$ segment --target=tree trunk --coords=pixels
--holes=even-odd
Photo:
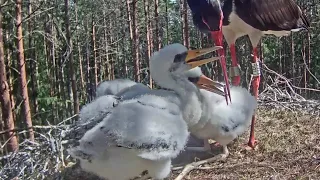
[[[131,2],[130,0],[126,0],[127,12],[127,20],[129,28],[130,35],[130,39],[129,44],[130,42],[130,47],[131,47],[128,53],[131,54],[133,53],[133,47],[132,49],[133,45],[133,30],[132,23],[133,25],[132,21],[131,10],[130,6]],[[126,60],[125,60],[124,64],[125,68],[126,68],[126,72],[128,72],[127,67],[128,69],[128,63],[125,63],[126,62],[130,61],[130,59]],[[112,66],[113,64],[112,59],[110,63]],[[128,73],[126,73],[125,76],[126,78],[128,75]],[[112,42],[111,40],[110,43]]]
[[[140,66],[139,51],[139,39],[138,30],[137,21],[138,17],[136,15],[138,14],[137,9],[137,0],[133,0],[132,5],[132,23],[133,33],[132,50],[134,53],[134,78],[136,82],[140,82],[140,71],[139,64]]]
[[[149,14],[149,0],[144,0],[144,11],[145,15],[146,29],[147,48],[147,59],[146,57],[147,63],[147,67],[150,68],[150,60],[152,49],[151,50],[150,33],[150,22],[149,17],[150,19]],[[149,85],[151,89],[153,85],[152,84],[152,80],[150,72],[148,73],[149,77]]]
[[[311,69],[311,54],[310,39],[310,34],[308,31],[307,36],[308,36],[307,41],[307,49],[308,47],[307,52],[308,50],[307,57],[307,63],[306,67],[307,66],[310,71]],[[310,82],[310,72],[308,72],[306,78],[307,84],[311,83]],[[310,97],[310,91],[309,92],[308,90],[307,97]]]
[[[2,14],[3,12],[1,10],[0,15],[0,84],[1,82],[0,92],[1,96],[0,97],[2,116],[2,120],[4,124],[4,130],[10,131],[6,134],[6,139],[10,140],[7,144],[7,150],[12,152],[18,150],[18,143],[17,138],[14,132],[11,131],[15,128],[13,117],[12,108],[10,100],[9,86],[7,80],[5,64],[4,59],[3,35],[2,24]],[[0,4],[4,3],[2,2],[2,0]]]
[[[166,45],[170,44],[169,35],[169,19],[168,8],[168,4],[169,0],[165,0],[166,5],[165,6],[166,21]]]
[[[296,85],[296,78],[295,74],[296,76],[295,61],[295,54],[294,41],[294,37],[292,32],[291,37],[291,76],[293,85]]]
[[[84,99],[85,95],[85,86],[84,77],[82,61],[83,60],[81,52],[80,41],[79,43],[80,39],[80,36],[78,32],[76,38],[77,44],[76,42],[78,53],[79,68],[80,74],[80,86],[81,88],[80,93],[80,97],[79,97],[80,99]],[[75,16],[77,27],[79,26],[78,11],[78,3],[77,5],[78,1],[76,0],[75,1],[75,6],[74,4],[75,10]]]
[[[302,58],[304,63],[303,64],[303,87],[306,88],[308,87],[307,82],[308,82],[307,79],[307,73],[308,75],[307,68],[308,64],[307,66],[308,61],[307,63],[306,58],[306,43],[304,39],[302,42],[303,43],[302,54]],[[305,88],[304,93],[306,95],[307,95],[307,91]]]
[[[154,0],[154,10],[155,26],[155,37],[156,35],[155,41],[156,47],[157,49],[155,50],[159,51],[161,48],[161,38],[159,32],[159,10],[158,8],[159,4],[159,0]]]
[[[7,48],[7,53],[6,55],[8,71],[7,72],[7,80],[9,80],[8,84],[9,86],[10,100],[12,109],[12,113],[13,119],[14,120],[16,119],[15,108],[15,102],[13,89],[14,83],[13,78],[14,80],[14,77],[11,69],[12,69],[14,65],[12,61],[13,47],[11,43],[9,44],[9,48]],[[8,41],[10,37],[10,35],[9,31],[6,31],[6,40]]]
[[[91,75],[90,71],[91,67],[90,60],[90,35],[89,24],[89,20],[87,17],[86,21],[85,30],[87,32],[86,37],[86,64],[87,62],[86,77],[87,93],[87,102],[90,102],[93,98],[93,94],[91,84]]]
[[[29,62],[30,71],[31,83],[32,96],[33,108],[33,113],[35,114],[34,118],[35,117],[37,116],[39,107],[38,106],[38,91],[37,76],[35,75],[39,74],[37,72],[37,67],[36,54],[33,39],[33,28],[34,20],[32,17],[28,22],[28,34],[29,32],[28,40],[28,44],[30,53],[29,54],[30,58],[28,59],[32,60]],[[28,5],[28,13],[29,17],[31,17],[33,12],[32,11],[32,0],[29,0]]]
[[[182,20],[182,29],[183,39],[184,47],[185,45],[188,49],[190,44],[189,38],[188,25],[188,19],[187,4],[186,0],[182,0],[181,14]]]
[[[65,0],[65,20],[67,44],[68,44],[67,48],[69,56],[69,60],[70,78],[72,88],[73,100],[73,104],[74,114],[79,114],[79,101],[77,91],[76,77],[75,75],[73,58],[73,54],[72,49],[73,51],[73,46],[72,39],[70,34],[69,9],[69,0]]]
[[[17,48],[18,46],[17,58],[19,62],[19,73],[20,71],[19,82],[21,91],[21,95],[23,99],[23,101],[22,105],[24,120],[28,128],[28,133],[30,141],[34,141],[34,133],[32,127],[32,123],[30,107],[28,91],[26,76],[26,69],[24,55],[23,33],[22,26],[22,0],[16,0],[16,17],[17,37]]]
[[[94,17],[91,18],[93,18],[92,21],[92,42],[93,46],[94,60],[94,82],[95,88],[97,87],[98,83],[98,68],[97,55],[96,40],[96,35],[95,26]]]
[[[103,15],[104,29],[104,35],[105,49],[104,47],[105,51],[105,64],[104,62],[103,66],[107,66],[105,68],[105,78],[109,80],[111,79],[111,70],[109,54],[109,46],[107,28],[107,23],[105,11],[103,11]]]
[[[133,39],[133,34],[132,21],[130,11],[131,13],[130,3],[132,2],[130,0],[126,0],[127,12],[127,17],[129,25],[130,39]],[[136,0],[132,0],[134,1]]]
[[[280,47],[278,48],[279,52],[279,64],[278,69],[279,67],[278,72],[278,73],[283,74],[282,71],[283,67],[282,56],[282,47]],[[281,38],[277,38],[277,44],[281,45],[282,46]]]

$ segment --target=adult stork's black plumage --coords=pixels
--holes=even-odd
[[[253,47],[253,58],[252,62],[253,74],[252,88],[255,96],[258,97],[258,92],[260,80],[260,71],[259,62],[257,62],[257,46],[262,36],[266,34],[272,34],[276,36],[282,36],[289,35],[291,31],[297,31],[303,29],[309,29],[310,23],[306,16],[302,11],[300,7],[296,4],[294,0],[222,0],[221,2],[218,0],[188,0],[188,3],[193,15],[194,24],[204,33],[210,31],[215,41],[216,45],[222,46],[222,39],[221,34],[223,34],[230,48],[232,61],[231,73],[232,75],[232,85],[240,85],[240,69],[236,58],[235,43],[236,39],[245,35],[248,35]],[[255,117],[253,115],[249,142],[248,145],[253,148],[255,147],[254,128]],[[211,5],[211,14],[207,10]],[[219,55],[221,56],[225,53],[222,49],[219,53],[224,53]],[[220,26],[222,19],[222,28],[216,28]]]
[[[220,3],[220,1],[214,0],[187,0],[189,6],[192,12],[193,17],[193,21],[195,25],[195,26],[199,28],[201,32],[205,33],[214,32],[221,32],[222,25],[223,15]],[[222,55],[220,61],[222,68],[224,76],[224,79],[226,83],[227,93],[225,96],[228,104],[228,97],[229,97],[231,101],[230,92],[226,67],[226,62],[223,49],[220,49],[219,51],[218,49],[219,55]],[[223,45],[222,41],[223,37],[222,33],[217,33],[215,34],[216,40],[215,44],[218,44]]]

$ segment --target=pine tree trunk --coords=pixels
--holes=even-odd
[[[107,67],[105,67],[105,78],[109,80],[111,79],[111,70],[109,54],[109,46],[107,28],[107,23],[105,11],[103,13],[104,30],[104,35],[105,49],[104,47],[105,51],[104,50],[106,58],[105,61],[106,62],[102,65]]]
[[[89,21],[90,20],[86,19],[85,31],[87,32],[86,37],[86,61],[87,65],[86,74],[86,79],[87,95],[87,102],[90,102],[93,98],[93,94],[91,84],[91,73],[90,68],[91,70],[90,57],[90,34],[89,25]]]
[[[0,85],[1,83],[0,91],[1,97],[0,95],[2,122],[3,120],[4,126],[4,130],[10,131],[6,134],[6,139],[10,140],[9,141],[6,146],[8,151],[12,152],[18,150],[19,147],[18,144],[17,138],[14,132],[11,131],[15,128],[13,117],[12,108],[10,100],[10,92],[9,94],[10,89],[7,80],[5,64],[4,59],[3,35],[2,24],[2,14],[3,12],[1,10],[0,15]],[[2,5],[2,0],[1,3]]]
[[[158,52],[161,48],[161,38],[159,32],[159,10],[158,8],[159,4],[159,0],[154,0],[154,10],[155,26],[155,39],[156,49]]]
[[[28,20],[28,31],[29,35],[28,40],[28,44],[30,53],[29,54],[31,61],[29,62],[31,82],[32,97],[33,107],[33,113],[36,115],[33,117],[36,117],[38,113],[39,108],[38,105],[38,91],[37,76],[35,75],[39,74],[37,72],[38,67],[37,69],[36,53],[33,40],[33,26],[34,22],[33,18]],[[32,9],[32,0],[29,0],[28,5],[28,12],[29,16],[31,16],[33,12]]]
[[[294,37],[292,32],[291,37],[291,76],[293,85],[296,85],[296,79],[295,74],[296,76],[295,61],[295,52],[294,41]]]
[[[307,79],[307,68],[308,64],[307,64],[308,62],[306,60],[306,43],[304,39],[302,42],[303,43],[302,54],[302,58],[304,63],[302,64],[304,64],[303,69],[303,87],[306,88],[308,87],[307,82],[308,82]],[[304,93],[306,95],[307,95],[307,91],[305,88]]]
[[[137,16],[138,13],[137,8],[137,0],[133,0],[132,5],[132,23],[133,33],[132,50],[134,53],[134,77],[136,82],[140,82],[140,71],[139,64],[140,66],[139,51],[139,38],[137,22],[138,17]]]
[[[96,38],[95,23],[93,18],[92,20],[92,42],[93,46],[94,60],[94,84],[96,88],[98,84],[98,69],[97,54],[96,42]]]
[[[27,83],[26,76],[26,63],[24,57],[24,47],[23,40],[22,19],[22,0],[16,0],[16,18],[17,36],[17,40],[16,38],[18,50],[17,54],[17,58],[19,62],[19,68],[18,68],[20,73],[19,78],[19,82],[21,91],[21,95],[23,99],[23,104],[22,102],[23,110],[24,122],[25,122],[28,128],[28,133],[30,141],[34,141],[34,133],[32,127],[32,123],[30,106],[29,99]]]
[[[307,48],[308,48],[307,51],[308,51],[307,56],[307,65],[310,71],[311,67],[311,51],[310,42],[311,42],[310,38],[310,34],[308,31],[307,36],[308,36],[307,41],[307,45],[308,43]],[[306,79],[308,85],[310,82],[310,74],[308,71]],[[310,97],[310,92],[309,90],[307,96]]]
[[[146,29],[147,48],[147,67],[150,68],[150,60],[152,49],[151,50],[150,28],[149,5],[149,0],[144,0],[144,11],[145,15]],[[151,88],[153,87],[152,80],[150,72],[148,73],[149,77],[149,87]]]
[[[72,88],[73,100],[73,106],[74,114],[79,114],[79,101],[77,91],[76,77],[74,69],[73,54],[72,49],[73,51],[73,46],[72,39],[70,34],[69,9],[69,0],[65,0],[65,20],[66,36],[68,45],[67,49],[69,54],[69,61],[70,79]]]
[[[78,32],[76,38],[77,44],[76,42],[78,53],[79,68],[80,74],[80,86],[81,88],[80,93],[80,97],[78,98],[83,99],[84,99],[85,95],[85,85],[84,78],[83,67],[82,63],[83,59],[82,57],[80,43],[79,44],[80,40],[80,36]],[[76,0],[75,3],[75,12],[76,24],[80,23],[79,22],[78,15],[78,1]]]
[[[127,20],[129,28],[130,35],[130,39],[129,44],[130,42],[130,47],[131,47],[128,53],[131,54],[133,53],[132,49],[133,43],[133,30],[132,23],[133,25],[132,20],[131,10],[130,6],[131,2],[130,0],[126,0],[127,12]],[[125,77],[129,76],[128,75],[128,71],[126,68],[126,72]],[[129,63],[125,63],[124,65],[127,69],[128,68],[127,65]],[[112,65],[113,64],[112,59],[110,64]],[[128,62],[127,60],[126,62]]]
[[[184,47],[185,45],[188,49],[190,46],[189,34],[188,29],[188,20],[187,16],[188,18],[187,4],[186,0],[182,0],[181,14],[182,20],[182,29],[183,39]]]
[[[7,78],[9,87],[10,99],[12,110],[12,115],[14,120],[16,119],[15,108],[15,102],[13,89],[14,83],[13,79],[14,77],[12,73],[12,69],[14,65],[12,61],[13,47],[11,43],[9,44],[9,48],[7,48],[6,58],[7,62]],[[6,40],[8,41],[10,37],[9,31],[6,31]]]
[[[113,57],[114,54],[111,54],[110,57],[110,80],[114,80],[115,78],[115,61]],[[114,43],[114,41],[113,36],[111,36],[109,37],[110,43],[110,47],[112,47],[111,45],[115,44]],[[113,26],[112,21],[109,21],[109,29],[112,29]]]
[[[169,0],[165,0],[165,4],[166,2],[165,7],[166,21],[166,45],[170,44],[169,35],[169,19],[168,8],[168,4]]]

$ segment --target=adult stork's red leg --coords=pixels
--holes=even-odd
[[[257,99],[258,97],[259,88],[260,80],[260,69],[258,60],[257,56],[258,54],[257,47],[254,47],[253,50],[253,59],[252,63],[253,75],[252,86],[253,94]],[[254,115],[252,117],[251,127],[250,136],[248,144],[248,146],[254,149],[256,142],[254,134],[254,126],[256,118],[254,113]]]

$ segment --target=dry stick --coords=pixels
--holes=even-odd
[[[308,66],[306,62],[306,58],[303,56],[303,52],[302,51],[303,62],[304,60],[304,65],[309,73],[314,79],[315,80],[320,84],[320,82],[316,77],[311,71]]]
[[[286,84],[294,95],[298,97],[299,97],[300,101],[301,99],[304,100],[306,99],[304,98],[298,94],[294,91],[291,84],[287,78],[270,69],[269,67],[264,64],[263,63],[263,67],[267,69],[265,70],[267,70],[272,73],[278,75],[278,77],[279,77],[283,80],[284,80]]]
[[[17,128],[10,130],[8,130],[0,131],[0,135],[10,132],[14,132],[27,130],[35,128],[33,129],[53,129],[62,128],[67,126],[69,125],[61,125],[64,123],[71,120],[77,116],[79,115],[76,114],[64,120],[56,125],[42,126],[34,126],[27,128]]]
[[[224,154],[220,154],[218,155],[208,159],[196,162],[194,162],[190,164],[186,165],[182,172],[174,179],[177,180],[181,180],[191,171],[195,169],[197,169],[197,167],[203,164],[210,163],[218,160],[222,160],[226,158],[228,156]]]
[[[25,131],[23,130],[34,129],[55,129],[59,128],[66,127],[65,125],[55,126],[56,125],[52,125],[48,126],[34,126],[26,128],[18,128],[10,130],[8,130],[0,131],[0,135],[10,132]]]

